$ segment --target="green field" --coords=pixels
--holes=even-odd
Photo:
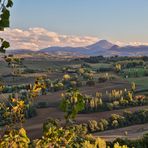
[[[145,69],[144,67],[141,67],[137,68],[130,68],[122,70],[121,76],[122,75],[124,77],[128,76],[128,77],[132,78],[130,77],[137,77],[146,76],[148,73],[148,69]]]
[[[112,64],[104,63],[98,63],[96,64],[89,64],[91,67],[96,69],[103,68],[111,68],[112,66]]]
[[[125,79],[128,80],[131,84],[131,82],[135,82],[137,86],[141,89],[148,89],[148,77],[140,77],[138,78],[129,78]]]

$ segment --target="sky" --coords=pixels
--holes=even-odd
[[[48,46],[83,46],[91,44],[99,40],[104,39],[111,41],[121,46],[127,44],[135,45],[148,44],[148,21],[147,17],[148,15],[148,0],[14,0],[14,5],[11,11],[11,28],[6,30],[2,35],[11,42],[12,48],[37,49],[44,48]]]

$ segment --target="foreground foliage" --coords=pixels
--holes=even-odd
[[[0,148],[5,148],[9,147],[14,148],[20,147],[21,148],[29,148],[27,147],[33,148],[37,147],[38,148],[47,148],[51,147],[55,148],[59,148],[63,147],[64,148],[68,147],[70,148],[74,147],[79,148],[79,147],[86,148],[106,148],[107,146],[106,142],[103,139],[99,138],[95,138],[91,135],[88,135],[76,130],[73,128],[72,127],[68,128],[69,127],[64,128],[58,125],[58,122],[50,119],[44,123],[43,128],[43,134],[42,138],[38,139],[32,140],[29,139],[24,128],[7,130],[1,138],[0,141]],[[127,148],[127,146],[121,146],[117,143],[115,143],[114,146],[114,148]]]

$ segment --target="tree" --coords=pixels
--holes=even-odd
[[[65,117],[67,121],[68,122],[75,118],[78,112],[82,111],[84,108],[84,102],[85,104],[83,97],[83,96],[79,91],[74,89],[72,89],[68,90],[65,94],[62,94],[61,110],[62,109],[65,113],[66,111]]]
[[[122,67],[121,68],[121,64],[116,64],[115,66],[115,70],[117,73],[120,72]]]
[[[0,0],[0,31],[4,31],[4,28],[9,27],[10,23],[9,21],[10,17],[10,13],[9,9],[13,6],[13,4],[12,0]],[[4,53],[6,51],[4,50],[10,47],[10,46],[9,42],[6,41],[2,38],[0,38],[1,45],[0,48],[0,52]]]
[[[136,90],[136,86],[135,82],[132,82],[131,84],[131,88],[133,92]]]

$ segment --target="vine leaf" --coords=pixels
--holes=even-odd
[[[5,48],[9,48],[10,46],[9,42],[5,41],[3,41],[2,46]]]
[[[8,9],[8,7],[12,7],[13,5],[13,4],[12,0],[8,0],[8,2],[6,6]]]
[[[9,21],[10,13],[8,9],[4,8],[3,7],[2,14],[0,16],[1,17],[0,24],[0,28],[10,27],[9,26]]]
[[[1,40],[2,41],[0,49],[0,52],[5,53],[5,49],[10,47],[10,46],[9,42]]]

